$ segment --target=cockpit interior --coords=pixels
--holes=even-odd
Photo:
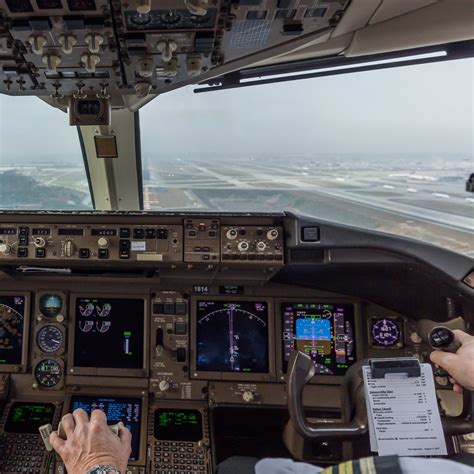
[[[186,154],[175,166],[163,165],[167,180],[176,180],[171,194],[161,195],[163,184],[144,186],[145,159],[139,133],[143,127],[159,126],[167,114],[146,125],[141,110],[184,87],[218,107],[220,93],[254,87],[258,91],[285,81],[296,89],[300,83],[434,63],[471,62],[471,89],[464,98],[471,112],[469,164],[474,166],[472,64],[474,53],[474,12],[471,0],[0,0],[0,97],[11,102],[32,97],[44,111],[54,110],[77,137],[91,207],[71,208],[67,195],[49,179],[47,187],[65,207],[47,208],[12,204],[10,196],[34,185],[33,181],[15,184],[19,174],[28,172],[28,165],[16,172],[6,150],[11,109],[0,108],[0,473],[65,473],[61,459],[45,450],[38,428],[48,423],[56,430],[63,415],[77,408],[104,410],[111,425],[122,420],[133,435],[127,474],[213,474],[230,457],[287,458],[325,467],[371,455],[361,368],[370,358],[410,358],[430,364],[429,333],[436,326],[474,332],[474,184],[472,176],[445,184],[456,188],[461,198],[435,196],[444,208],[425,208],[417,215],[404,197],[395,211],[374,203],[368,194],[355,205],[336,185],[329,191],[324,187],[311,215],[303,203],[282,210],[266,195],[256,197],[275,209],[201,209],[201,201],[191,193],[195,208],[156,209],[150,202],[179,199],[174,191],[186,188],[173,173],[185,173]],[[434,368],[436,394],[449,459],[474,453],[473,392],[453,393],[451,379]],[[223,161],[213,169],[196,165],[191,181],[202,180],[196,187],[221,180],[227,166],[235,171],[231,186],[238,188],[245,174],[253,185],[242,185],[240,196],[268,185],[261,169]],[[288,159],[289,172],[282,161],[269,162],[269,173],[281,173],[282,191],[296,184],[291,174],[303,158]],[[397,223],[397,233],[355,225],[349,219],[352,213]],[[326,201],[345,210],[343,222],[317,210]],[[298,192],[319,191],[303,170]],[[308,355],[311,376],[294,362],[297,351]],[[26,147],[32,130],[25,126],[16,148]],[[297,122],[300,117],[282,112],[277,121]],[[174,125],[183,142],[189,140],[179,122]],[[213,144],[194,142],[204,155]],[[234,191],[222,187],[220,194],[234,200]],[[193,119],[213,113],[213,108],[198,111]],[[413,234],[420,224],[430,239]],[[383,196],[393,193],[393,184],[386,184]]]

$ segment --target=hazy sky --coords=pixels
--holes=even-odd
[[[395,153],[426,152],[432,154],[450,152],[474,154],[474,60],[465,60],[337,76],[204,94],[194,94],[192,87],[175,91],[157,98],[141,110],[141,130],[144,155],[150,156],[165,153],[223,153],[230,151],[244,154],[271,153],[376,153],[391,152]],[[39,153],[76,155],[80,152],[76,129],[68,126],[68,116],[35,98],[0,96],[0,166],[9,156],[21,161]]]

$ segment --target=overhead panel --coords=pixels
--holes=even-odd
[[[199,77],[223,65],[256,53],[335,26],[343,14],[350,0],[243,0],[231,2],[227,0],[154,0],[128,2],[100,0],[0,0],[0,92],[12,95],[35,95],[52,97],[60,105],[67,106],[69,97],[82,98],[93,96],[102,99],[111,99],[112,106],[117,103],[116,97],[126,95],[141,98],[175,88],[182,83],[199,82]]]

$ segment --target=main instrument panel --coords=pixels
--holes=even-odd
[[[278,283],[272,278],[286,264],[285,224],[280,216],[240,217],[199,218],[195,217],[92,216],[58,215],[4,216],[0,224],[0,268],[2,272],[0,295],[0,400],[4,405],[0,421],[0,454],[0,472],[14,472],[23,455],[31,457],[31,472],[47,472],[50,461],[39,442],[37,427],[49,421],[56,427],[61,415],[80,407],[89,412],[97,407],[106,413],[111,424],[122,420],[134,435],[129,472],[211,473],[229,450],[222,420],[234,413],[248,424],[233,429],[248,437],[248,426],[271,413],[274,419],[287,420],[285,384],[290,353],[296,349],[309,353],[318,371],[305,392],[305,406],[319,417],[335,423],[345,416],[341,386],[348,368],[367,357],[417,355],[421,357],[427,351],[417,333],[416,321],[363,299]],[[352,448],[346,443],[337,441],[319,449],[315,461],[322,463],[344,459]],[[226,416],[216,414],[225,407]]]

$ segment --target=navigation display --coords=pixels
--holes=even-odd
[[[315,363],[317,375],[344,375],[348,368],[356,361],[354,333],[354,307],[350,304],[289,303],[284,303],[282,307],[283,347],[283,368],[286,372],[289,359],[293,350],[297,349],[309,355]]]
[[[14,402],[10,407],[5,425],[5,431],[11,433],[21,433],[38,434],[38,428],[45,424],[52,424],[55,411],[55,405],[51,403],[46,403]]]
[[[157,440],[186,441],[192,441],[194,442],[202,440],[203,435],[202,424],[202,416],[199,410],[191,409],[156,409],[154,416],[154,435]]]
[[[3,364],[21,364],[22,360],[22,349],[24,340],[25,318],[25,296],[0,296],[0,366]]]
[[[86,367],[140,369],[144,367],[144,335],[145,303],[143,299],[99,298],[85,298],[81,297],[76,299],[75,321],[74,356],[74,367]]]
[[[269,369],[269,361],[268,308],[267,302],[231,301],[205,301],[197,301],[196,369],[202,371],[256,373],[267,373]]]
[[[107,415],[107,422],[110,426],[121,421],[130,431],[132,436],[132,451],[130,456],[130,460],[137,460],[139,456],[141,415],[142,407],[142,402],[140,398],[108,397],[82,396],[72,396],[69,411],[72,412],[76,409],[81,408],[90,415],[93,410],[98,409],[102,410]]]

